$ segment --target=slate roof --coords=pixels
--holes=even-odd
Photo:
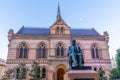
[[[83,36],[100,36],[100,35],[96,30],[92,28],[93,29],[71,29],[71,35],[77,35],[80,36],[78,35]]]
[[[50,33],[50,29],[40,28],[27,28],[23,27],[16,33],[19,34],[32,34],[45,35],[49,35]],[[100,36],[100,35],[96,30],[92,28],[93,29],[70,29],[70,31],[71,35],[84,36]]]
[[[19,34],[49,34],[49,32],[50,34],[49,29],[41,28],[27,28],[23,27],[16,33]]]

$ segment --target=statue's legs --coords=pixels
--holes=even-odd
[[[72,67],[72,58],[73,57],[69,56],[68,57],[69,68],[71,71]]]
[[[71,54],[72,58],[73,61],[75,66],[77,66],[77,62],[76,55],[73,53]]]
[[[79,62],[78,64],[79,66],[83,66],[82,61],[82,54],[80,53],[78,54],[77,54]]]

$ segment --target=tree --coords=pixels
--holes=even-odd
[[[12,72],[13,74],[13,69],[9,69],[4,73],[6,74],[2,76],[2,80],[11,80]]]
[[[22,63],[20,63],[19,66],[18,70],[20,71],[17,71],[17,77],[16,75],[17,79],[18,80],[25,80],[26,78],[27,69],[26,68],[26,64]]]
[[[106,80],[104,76],[105,75],[105,71],[104,70],[103,71],[101,67],[98,71],[99,76],[99,80]]]
[[[116,61],[117,65],[117,69],[118,73],[119,75],[120,74],[120,49],[118,49],[117,52]],[[120,78],[120,75],[117,76],[119,77],[117,78]]]
[[[41,79],[40,74],[40,67],[38,63],[37,62],[33,62],[32,67],[30,71],[29,76],[31,77],[30,80],[40,80]]]
[[[118,73],[117,68],[113,68],[110,72],[109,76],[110,78],[110,80],[118,79]]]

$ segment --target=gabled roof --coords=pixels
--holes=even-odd
[[[23,27],[15,34],[32,34],[36,35],[34,34],[43,35],[50,35],[50,29],[49,28],[45,29],[47,28],[27,28]],[[92,28],[93,29],[70,29],[70,33],[71,35],[84,36],[101,36],[96,30]]]

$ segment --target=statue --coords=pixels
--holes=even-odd
[[[82,67],[84,63],[82,51],[80,47],[76,45],[76,40],[72,40],[72,46],[69,46],[68,49],[68,55],[67,53],[68,57],[68,61],[70,69],[72,69],[72,66],[74,62],[74,66],[77,67]]]

